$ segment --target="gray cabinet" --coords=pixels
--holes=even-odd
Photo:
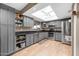
[[[15,24],[14,20],[15,22],[15,18],[16,14],[12,11],[10,10],[11,8],[8,9],[5,5],[3,9],[2,7],[0,10],[0,51],[1,49],[0,54],[3,55],[8,55],[14,52],[15,50],[16,45],[14,44],[16,43],[15,38],[15,30],[14,32],[15,28],[14,22]]]
[[[39,41],[45,39],[49,38],[48,37],[48,32],[40,32],[39,35]]]
[[[48,32],[44,32],[44,38],[47,39],[48,37]]]
[[[7,44],[8,40],[7,37],[8,39],[7,33],[8,35],[7,30],[7,25],[2,25],[0,26],[1,30],[0,32],[2,33],[0,33],[1,37],[1,41],[0,39],[1,43],[0,41],[1,47],[0,45],[1,55],[7,55],[8,51],[8,42]]]
[[[33,35],[34,34],[30,34],[30,44],[33,44],[33,37],[34,39]]]
[[[42,41],[44,37],[44,33],[42,32],[41,32],[39,34],[39,42],[41,39]]]
[[[14,24],[14,20],[13,20],[15,16],[16,15],[12,12],[4,9],[1,9],[1,21],[0,19],[1,24],[8,24],[13,25]]]
[[[54,31],[53,33],[53,37],[52,37],[54,41],[56,39],[56,35]]]
[[[62,39],[62,34],[60,33],[55,33],[55,40],[61,41]]]
[[[15,51],[16,47],[16,45],[15,34],[13,26],[9,25],[8,26],[8,54],[9,54]]]
[[[24,26],[27,27],[33,27],[34,23],[34,20],[28,17],[24,17]]]
[[[33,44],[33,34],[26,34],[26,46],[31,46],[29,45]]]
[[[40,32],[39,35],[39,41],[45,39],[49,38],[48,37],[48,32]]]
[[[7,19],[8,21],[7,17],[8,18],[7,16],[8,12],[4,9],[0,9],[1,10],[0,15],[0,19],[1,17],[0,22],[2,24],[7,24]]]
[[[33,35],[34,39],[33,40],[34,42],[32,43],[35,43],[39,41],[39,33],[34,33],[34,37]]]
[[[8,21],[9,26],[10,25],[14,25],[15,23],[15,16],[16,16],[13,12],[9,11],[7,15]],[[13,19],[14,19],[14,20],[13,21]]]
[[[15,44],[15,36],[13,27],[9,25],[7,26],[8,25],[4,25],[2,24],[0,28],[1,28],[1,35],[0,33],[1,37],[1,44],[0,49],[1,47],[0,51],[1,49],[1,55],[7,55],[15,51],[16,44],[15,46],[16,42]]]

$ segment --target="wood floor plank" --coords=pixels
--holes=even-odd
[[[71,56],[72,54],[72,46],[71,46],[64,44],[63,44],[60,42],[55,41],[51,40],[42,40],[44,41],[40,41],[40,42],[33,45],[18,52],[12,55],[13,56]]]

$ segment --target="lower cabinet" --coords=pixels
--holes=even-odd
[[[48,32],[44,32],[44,38],[47,39],[48,37]]]
[[[57,39],[56,38],[56,36],[54,35],[56,35],[54,31],[53,36],[53,40]]]
[[[40,32],[38,33],[37,31],[36,33],[32,33],[26,34],[26,46],[28,46],[32,45],[32,44],[40,41],[44,39],[44,38],[48,38],[48,32]]]
[[[33,44],[33,34],[26,34],[26,46],[29,46]]]
[[[30,34],[30,44],[33,44],[33,37],[34,39],[33,35],[34,34]]]
[[[55,40],[60,41],[62,40],[62,34],[60,33],[55,33]]]
[[[33,43],[35,43],[39,41],[39,33],[34,33],[34,37],[33,35],[34,39],[33,37]]]
[[[43,32],[40,32],[39,35],[39,40],[40,42],[43,38]]]
[[[40,32],[39,35],[39,40],[46,39],[48,38],[48,32]]]

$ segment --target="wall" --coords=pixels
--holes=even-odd
[[[77,15],[77,19],[73,19],[76,21],[76,55],[79,56],[79,15]],[[77,4],[77,11],[79,11],[79,4]]]
[[[57,26],[55,27],[61,27],[61,21],[52,21],[54,22],[50,22],[46,23],[49,25],[53,25],[53,24]]]

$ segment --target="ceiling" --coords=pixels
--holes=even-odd
[[[55,13],[58,18],[57,20],[60,19],[66,18],[71,16],[72,15],[68,12],[72,9],[72,3],[40,3],[36,5],[24,13],[24,15],[26,15],[34,18],[35,20],[40,21],[46,21],[38,17],[36,17],[33,15],[32,14],[48,6],[52,6],[51,7]],[[53,19],[51,20],[55,20],[57,19]],[[42,15],[42,17],[43,17],[43,16]],[[48,21],[49,21],[49,20],[48,19]]]
[[[58,18],[57,21],[59,19],[70,17],[72,15],[68,12],[72,9],[72,3],[39,3],[35,5],[31,8],[25,12],[23,14],[27,16],[31,17],[38,21],[46,21],[44,20],[43,16],[38,17],[40,16],[34,16],[33,13],[37,13],[36,12],[41,10],[47,7],[48,6],[52,7],[51,8],[54,12]],[[16,9],[21,11],[24,7],[28,5],[28,3],[3,3],[5,4]],[[56,19],[53,19],[53,17],[52,16],[51,20],[57,20]],[[45,20],[48,21],[51,19],[47,19],[49,20]],[[40,12],[39,14],[41,14]]]
[[[14,8],[18,10],[22,10],[28,3],[4,3],[4,4]]]

